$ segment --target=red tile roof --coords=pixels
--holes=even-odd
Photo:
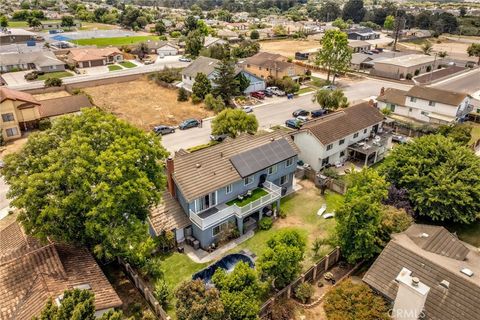
[[[1,89],[0,87],[0,103],[6,100],[10,100],[28,102],[34,104],[40,104],[31,94],[7,88],[2,87]]]

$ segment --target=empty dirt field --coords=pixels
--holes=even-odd
[[[164,88],[151,81],[144,78],[134,81],[104,85],[81,89],[93,98],[94,103],[99,107],[114,114],[136,126],[145,130],[150,130],[153,126],[161,124],[172,125],[177,125],[184,120],[190,118],[200,119],[214,115],[213,113],[205,109],[202,104],[193,105],[191,102],[177,102],[177,90]]]
[[[315,50],[319,48],[319,40],[310,39],[304,40],[297,40],[285,39],[287,40],[264,41],[260,42],[261,47],[261,51],[264,51],[272,53],[277,53],[287,57],[294,57],[296,52],[303,52],[308,51]]]

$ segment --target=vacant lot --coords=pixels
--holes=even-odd
[[[300,51],[298,52],[310,51],[319,48],[319,41],[311,39],[305,40],[298,40],[284,39],[286,40],[264,41],[260,42],[261,47],[261,51],[264,51],[272,53],[277,53],[289,57],[293,58],[295,56],[295,52]]]
[[[85,92],[92,96],[94,102],[98,107],[111,112],[123,119],[142,129],[149,130],[154,126],[160,124],[177,125],[183,120],[190,118],[203,118],[214,115],[213,113],[205,109],[202,104],[194,105],[189,102],[177,102],[177,90],[164,88],[144,78],[135,81],[98,86],[84,89]]]
[[[158,36],[129,36],[125,37],[121,37],[101,38],[90,38],[86,39],[70,40],[72,42],[78,45],[86,46],[91,45],[95,45],[101,47],[110,46],[117,46],[130,45],[149,40],[158,40]]]
[[[432,50],[434,53],[444,51],[447,53],[447,59],[451,58],[455,59],[466,60],[471,60],[475,61],[474,57],[469,57],[467,53],[467,49],[470,45],[472,40],[476,40],[474,36],[472,39],[464,38],[449,38],[441,37],[438,39],[421,40],[410,42],[405,42],[400,44],[408,49],[411,49],[421,51],[424,43],[428,41],[433,45]]]

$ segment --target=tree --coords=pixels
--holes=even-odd
[[[342,12],[340,7],[338,3],[333,1],[327,1],[323,3],[322,4],[318,12],[318,14],[317,19],[321,21],[328,22],[332,21],[340,17]]]
[[[208,57],[219,60],[228,59],[230,58],[230,50],[231,52],[230,46],[227,42],[226,44],[214,44],[205,49],[205,47],[201,49],[200,54],[200,55]]]
[[[381,241],[377,236],[381,230],[382,207],[381,202],[387,197],[388,189],[388,184],[375,170],[365,168],[362,171],[350,174],[348,178],[348,188],[343,202],[336,213],[336,221],[337,219],[336,232],[339,246],[341,247],[342,253],[349,263],[354,263],[364,259],[369,259],[382,250],[382,245]]]
[[[393,206],[384,206],[382,210],[381,227],[380,231],[379,236],[383,241],[383,245],[386,245],[390,239],[390,235],[394,233],[399,233],[404,231],[410,227],[413,222],[413,218],[402,208],[400,209]]]
[[[256,30],[252,30],[250,33],[250,39],[255,40],[259,39],[260,38],[260,34],[259,34],[258,30],[254,29]]]
[[[62,16],[61,22],[61,26],[69,29],[75,25],[74,17],[72,16]]]
[[[182,283],[177,289],[175,293],[176,301],[176,313],[178,320],[200,320],[204,319],[215,320],[220,320],[224,319],[224,307],[220,297],[219,291],[215,288],[207,289],[201,279],[196,280]]]
[[[38,318],[34,317],[34,320],[96,320],[95,311],[95,304],[94,306],[95,296],[91,291],[85,290],[74,289],[64,291],[62,303],[58,306],[50,299],[42,310]],[[100,317],[100,320],[119,320],[123,318],[122,312],[119,312],[111,310]]]
[[[459,9],[459,13],[460,17],[465,17],[467,13],[467,11],[466,7],[462,6]]]
[[[136,50],[138,52],[138,56],[140,60],[144,60],[142,59],[147,55],[149,51],[148,44],[145,42],[142,42],[138,43]]]
[[[254,42],[249,40],[244,40],[241,42],[236,46],[232,48],[232,57],[239,58],[246,58],[254,55],[260,51],[260,45],[258,42]]]
[[[325,296],[324,309],[328,320],[343,320],[347,319],[370,320],[386,320],[390,319],[388,312],[388,306],[381,296],[374,294],[372,290],[365,284],[361,283],[360,284],[354,283],[349,279],[346,279],[337,286],[328,291]]]
[[[225,109],[225,104],[223,101],[223,99],[219,96],[216,98],[210,93],[205,96],[204,101],[205,105],[207,109],[212,110],[216,113],[218,113]]]
[[[187,17],[184,22],[184,25],[186,33],[187,34],[192,31],[196,30],[197,26],[197,20],[193,15],[192,17],[191,15]]]
[[[275,36],[286,36],[288,33],[287,29],[282,25],[275,25],[272,29],[273,32]]]
[[[317,102],[323,109],[331,111],[337,110],[339,108],[343,108],[348,107],[349,103],[347,97],[345,97],[343,91],[338,89],[334,90],[324,89],[320,89],[315,94],[312,99],[313,102]]]
[[[343,8],[342,17],[345,21],[350,19],[357,23],[361,22],[365,16],[366,10],[364,6],[363,0],[349,0],[344,6]]]
[[[245,132],[250,134],[254,134],[258,129],[258,122],[254,114],[246,114],[243,110],[237,109],[225,109],[218,114],[212,121],[212,134],[217,135],[227,134],[234,139],[238,134]]]
[[[28,141],[20,152],[6,156],[3,174],[10,187],[9,195],[15,207],[21,209],[19,220],[28,234],[39,238],[87,246],[100,258],[110,259],[119,256],[136,265],[142,265],[154,248],[154,240],[149,236],[146,221],[150,208],[158,202],[165,183],[162,161],[168,156],[156,136],[146,134],[114,116],[93,108],[83,109],[81,115],[64,116],[55,120],[51,129],[30,135]]]
[[[227,59],[223,59],[219,65],[215,67],[216,75],[213,80],[214,85],[213,93],[217,96],[221,96],[225,103],[225,104],[229,104],[231,97],[236,95],[240,93],[239,88],[238,82],[236,79],[235,63],[231,60]]]
[[[0,18],[0,27],[5,28],[7,28],[9,24],[8,19],[5,15],[2,15]]]
[[[266,249],[258,261],[257,266],[262,276],[267,279],[273,280],[276,288],[280,289],[288,285],[301,272],[301,262],[303,261],[306,244],[305,239],[297,231],[287,230],[276,233],[273,237],[268,240]]]
[[[154,30],[157,35],[163,35],[166,31],[166,27],[163,21],[162,20],[158,20],[155,24]]]
[[[300,89],[300,85],[296,82],[290,77],[289,76],[285,76],[284,78],[280,80],[275,82],[286,94],[294,93],[298,91]]]
[[[154,295],[157,300],[162,306],[164,309],[168,306],[171,296],[171,292],[166,282],[162,279],[159,280],[155,282],[154,291]]]
[[[287,320],[294,319],[297,307],[297,305],[290,299],[279,299],[281,300],[276,299],[273,304],[271,308],[271,319],[274,320]]]
[[[343,72],[348,68],[351,60],[352,54],[351,50],[348,45],[348,39],[346,33],[336,30],[327,30],[320,42],[322,48],[317,52],[316,63],[327,69],[327,81],[330,81],[330,76],[332,72],[336,73]]]
[[[439,51],[438,54],[439,57],[442,58],[446,58],[448,55],[447,51]]]
[[[28,26],[31,28],[36,28],[40,26],[41,26],[41,21],[37,18],[29,18],[27,22],[28,22]]]
[[[239,92],[243,93],[250,85],[250,81],[245,75],[243,72],[241,72],[237,75],[236,79],[238,83]]]
[[[51,77],[49,77],[44,81],[45,87],[58,87],[62,86],[63,83],[61,78]]]
[[[212,88],[210,81],[207,76],[203,73],[199,72],[195,77],[194,83],[192,87],[192,93],[198,97],[202,100],[206,97],[205,96],[211,92]]]
[[[408,190],[408,195],[416,213],[435,221],[450,221],[466,223],[474,222],[480,209],[480,160],[470,149],[455,142],[451,139],[440,135],[427,135],[416,139],[411,142],[394,149],[379,168],[386,178],[398,188],[404,188]]]
[[[392,15],[388,15],[385,19],[384,23],[383,25],[385,29],[389,30],[393,30],[395,26],[395,17]]]
[[[467,52],[469,56],[473,56],[478,57],[478,61],[477,64],[480,65],[480,43],[473,43],[467,48]]]
[[[336,19],[336,20],[332,22],[332,26],[339,28],[340,30],[344,30],[349,28],[349,24],[342,19],[340,17]]]
[[[189,32],[185,42],[185,53],[186,53],[194,57],[198,56],[203,46],[204,42],[204,36],[200,31],[196,30]]]
[[[181,87],[182,88],[179,88],[177,96],[177,101],[181,102],[188,101],[188,93],[185,88]]]
[[[422,52],[426,55],[430,55],[433,49],[433,46],[431,42],[427,41],[423,44],[422,44],[421,48]]]
[[[453,141],[465,146],[467,146],[468,145],[470,141],[472,136],[471,133],[473,128],[471,126],[463,125],[457,125],[459,124],[451,126],[452,125],[443,125],[439,127],[439,129],[438,133],[453,140]]]

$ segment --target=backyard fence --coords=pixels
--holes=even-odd
[[[339,247],[337,247],[322,259],[304,273],[298,278],[292,282],[287,286],[278,292],[271,298],[267,302],[262,305],[260,310],[259,315],[261,319],[269,319],[271,314],[272,307],[276,300],[283,299],[289,299],[292,295],[297,287],[302,283],[306,282],[313,283],[317,280],[321,278],[323,274],[333,267],[340,259],[340,251]]]
[[[152,308],[157,317],[162,320],[169,320],[171,319],[163,309],[162,307],[153,295],[150,289],[129,263],[118,257],[118,262],[123,267],[127,274],[134,284],[139,291]]]

